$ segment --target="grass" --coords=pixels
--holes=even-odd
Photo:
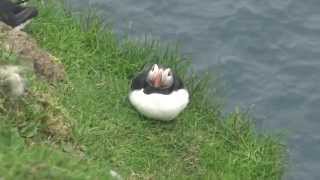
[[[239,110],[226,116],[222,116],[222,108],[216,103],[207,101],[217,96],[207,86],[207,80],[187,75],[188,65],[184,59],[174,47],[162,47],[158,42],[148,40],[137,42],[126,39],[119,41],[111,28],[103,26],[99,18],[86,14],[75,19],[60,3],[46,3],[34,2],[39,9],[41,15],[34,20],[27,30],[38,41],[41,46],[60,59],[65,66],[68,76],[66,82],[57,83],[53,88],[44,82],[37,82],[33,76],[29,76],[30,90],[41,97],[26,97],[19,102],[22,108],[17,114],[7,111],[1,112],[0,129],[0,176],[6,179],[108,179],[111,168],[127,179],[246,179],[280,179],[283,172],[283,148],[276,138],[256,133],[249,116]],[[164,123],[153,121],[139,115],[132,107],[127,99],[130,83],[130,78],[146,64],[147,63],[160,62],[169,65],[178,71],[184,79],[191,94],[191,102],[188,107],[174,122]],[[59,132],[48,133],[48,121],[58,116],[72,127],[71,131],[61,136]],[[43,107],[39,103],[43,96],[50,105],[48,109]],[[21,128],[19,124],[25,124],[25,128]]]

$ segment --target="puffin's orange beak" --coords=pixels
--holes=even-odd
[[[155,88],[159,88],[161,86],[162,72],[160,69],[159,71],[155,76],[154,80],[153,81],[153,85]]]

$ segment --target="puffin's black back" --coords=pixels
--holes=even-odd
[[[0,21],[2,21],[8,25],[12,27],[15,27],[19,25],[36,16],[37,16],[38,12],[36,8],[30,7],[24,7],[12,2],[8,0],[0,0]]]
[[[165,94],[169,94],[173,91],[181,89],[184,87],[182,80],[174,73],[173,74],[174,79],[173,84],[171,87],[163,89],[156,88],[152,86],[146,81],[148,72],[142,72],[144,73],[140,73],[132,80],[131,89],[134,90],[138,90],[143,88],[144,90],[143,92],[146,94],[156,93]]]

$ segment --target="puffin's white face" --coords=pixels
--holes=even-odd
[[[168,88],[172,86],[173,84],[174,79],[173,77],[173,73],[171,69],[169,68],[165,69],[163,72],[162,70],[161,83],[161,87],[164,88]]]
[[[161,82],[162,70],[163,69],[159,68],[157,64],[154,64],[150,70],[149,71],[147,77],[147,82],[154,87],[159,88],[161,86]]]
[[[155,63],[149,71],[147,77],[147,82],[152,86],[156,88],[162,88],[160,89],[167,88],[168,88],[172,86],[174,81],[173,74],[172,70],[169,68],[164,69],[156,64]]]

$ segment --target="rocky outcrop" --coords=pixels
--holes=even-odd
[[[70,140],[72,130],[69,116],[62,106],[58,102],[56,98],[51,91],[55,88],[49,85],[53,82],[60,81],[65,79],[65,73],[64,66],[52,55],[39,47],[34,39],[24,32],[17,29],[13,29],[0,21],[0,51],[12,53],[17,61],[18,66],[10,64],[7,59],[0,59],[0,115],[4,114],[10,118],[15,120],[21,136],[27,139],[32,139],[35,137],[46,137],[58,142],[63,141]],[[24,84],[25,77],[21,75],[20,69],[33,70],[38,77],[45,80],[34,83],[46,84],[50,86],[45,90],[28,87]]]
[[[16,55],[22,60],[21,64],[31,67],[38,76],[44,78],[50,82],[55,81],[62,81],[65,77],[65,71],[63,65],[59,63],[58,59],[39,47],[34,39],[32,38],[26,33],[22,31],[13,29],[0,21],[0,48],[5,50],[11,52]]]

